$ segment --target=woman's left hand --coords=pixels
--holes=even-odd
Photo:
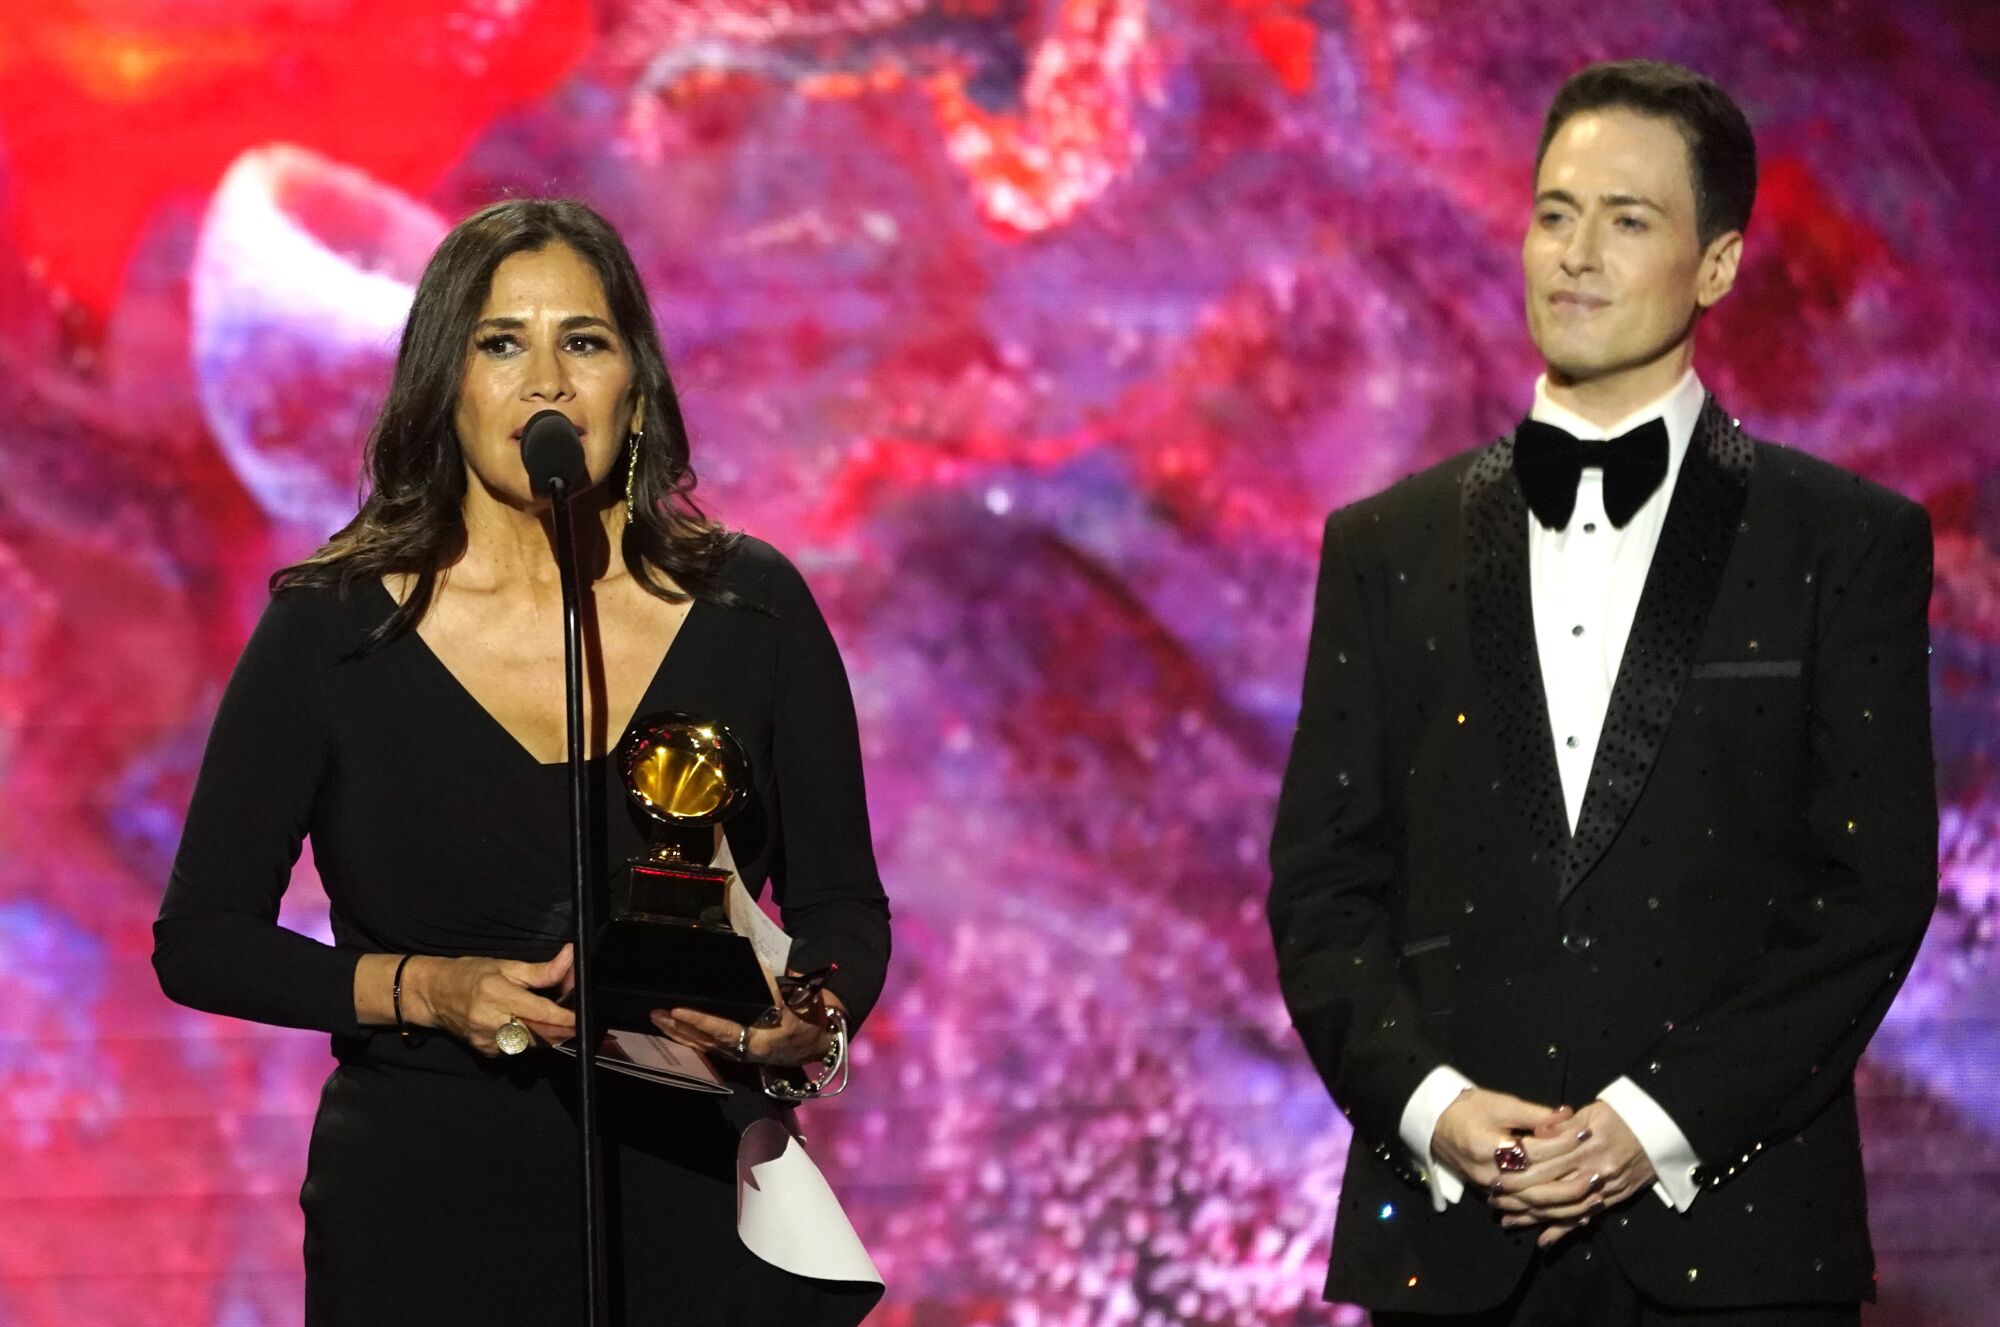
[[[673,1040],[700,1050],[756,1063],[795,1066],[820,1059],[832,1044],[833,1035],[824,1013],[829,1008],[845,1009],[836,995],[822,990],[823,1004],[809,1005],[804,1015],[780,1003],[780,1022],[774,1026],[754,1026],[749,1029],[744,1055],[736,1055],[744,1024],[690,1009],[654,1010],[650,1017],[657,1028]]]

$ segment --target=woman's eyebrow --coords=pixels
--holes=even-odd
[[[569,331],[588,326],[595,326],[610,331],[616,331],[610,323],[598,316],[578,314],[566,317],[558,325],[560,330]],[[475,325],[475,331],[488,328],[503,330],[521,330],[527,326],[527,320],[518,316],[497,316],[483,319]]]

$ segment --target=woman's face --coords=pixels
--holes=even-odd
[[[629,434],[643,427],[643,404],[634,401],[632,360],[594,268],[574,250],[558,242],[540,250],[514,253],[499,263],[471,336],[455,417],[456,434],[473,484],[511,506],[535,506],[521,454],[521,433],[529,418],[545,409],[559,410],[577,427],[592,485],[605,480]]]

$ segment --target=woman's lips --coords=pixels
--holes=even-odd
[[[510,439],[518,444],[522,440],[526,426],[525,422],[510,434]],[[587,429],[582,425],[572,420],[572,426],[576,431],[579,441],[587,436]]]

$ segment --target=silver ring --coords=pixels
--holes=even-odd
[[[739,1059],[747,1058],[748,1040],[750,1029],[747,1023],[740,1023],[739,1028],[739,1035],[734,1052],[735,1056]]]
[[[517,1016],[511,1018],[498,1029],[495,1035],[496,1044],[502,1053],[510,1056],[519,1054],[527,1050],[532,1043],[532,1036],[527,1028]]]

